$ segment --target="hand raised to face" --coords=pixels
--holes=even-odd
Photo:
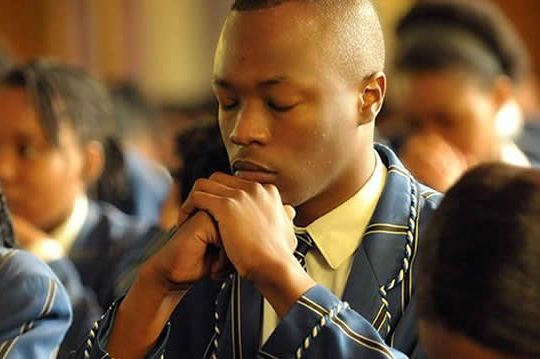
[[[206,211],[212,216],[218,228],[224,250],[240,276],[253,281],[264,280],[274,274],[269,271],[277,264],[291,262],[297,264],[293,254],[296,243],[292,222],[294,215],[294,210],[291,206],[283,205],[277,189],[274,185],[265,185],[217,172],[208,179],[201,179],[196,182],[189,196],[183,205],[182,210],[185,216],[198,210]]]
[[[400,157],[406,166],[419,181],[439,191],[444,192],[467,170],[468,166],[467,160],[461,152],[438,135],[432,134],[421,134],[410,137],[404,144],[400,152]]]

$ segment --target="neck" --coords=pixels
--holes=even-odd
[[[296,207],[297,214],[294,220],[295,225],[305,227],[336,208],[349,199],[365,185],[373,173],[376,165],[376,160],[373,151],[373,145],[365,147],[362,152],[356,152],[352,159],[353,165],[348,167],[337,179],[318,194],[304,203]],[[353,160],[358,158],[364,159],[362,160]]]

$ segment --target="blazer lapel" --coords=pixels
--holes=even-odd
[[[342,299],[350,304],[352,309],[358,312],[372,323],[378,331],[382,325],[382,299],[379,291],[380,287],[375,274],[370,264],[364,247],[362,245],[358,250],[353,261],[352,267]]]
[[[403,279],[404,258],[408,257],[410,233],[414,233],[414,221],[411,223],[411,212],[416,202],[414,189],[416,184],[394,154],[384,146],[377,145],[376,149],[388,170],[385,187],[370,222],[363,236],[362,243],[355,256],[345,290],[343,299],[372,323],[382,336],[386,337],[391,329],[392,316],[399,316],[395,309],[400,307],[401,303],[390,303],[387,291],[396,287]]]

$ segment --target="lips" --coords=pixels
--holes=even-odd
[[[267,167],[248,160],[237,160],[233,162],[232,167],[234,175],[247,180],[261,183],[266,184],[275,183],[277,173],[273,171]]]

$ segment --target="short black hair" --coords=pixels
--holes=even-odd
[[[447,193],[431,221],[422,241],[418,267],[417,304],[420,319],[433,322],[452,332],[463,335],[489,348],[523,357],[540,357],[540,343],[538,336],[540,327],[540,170],[517,167],[504,164],[484,164],[465,174]]]
[[[327,48],[335,48],[336,67],[348,81],[356,83],[377,72],[384,70],[385,60],[385,49],[384,38],[377,9],[371,0],[235,0],[230,10],[241,12],[271,8],[286,4],[299,4],[309,6],[314,9],[314,13],[322,30],[326,36],[318,38],[320,43],[328,43]]]
[[[273,7],[278,6],[286,2],[295,1],[300,1],[298,0],[235,0],[232,5],[231,9],[237,11],[247,11]]]
[[[176,139],[176,151],[183,161],[183,165],[181,169],[173,173],[175,180],[180,182],[181,186],[181,202],[186,200],[196,180],[200,178],[206,178],[216,172],[230,173],[230,167],[227,152],[222,139],[217,121],[214,119],[210,119],[196,124],[190,128],[178,135]]]
[[[488,77],[504,74],[517,83],[530,73],[529,56],[524,44],[511,24],[499,8],[489,1],[439,0],[423,0],[417,2],[399,22],[397,26],[398,46],[396,53],[396,66],[398,70],[442,70],[452,67],[460,67]],[[488,55],[496,62],[497,69],[493,66],[486,65]],[[463,46],[464,42],[471,44],[475,42],[473,46]]]

